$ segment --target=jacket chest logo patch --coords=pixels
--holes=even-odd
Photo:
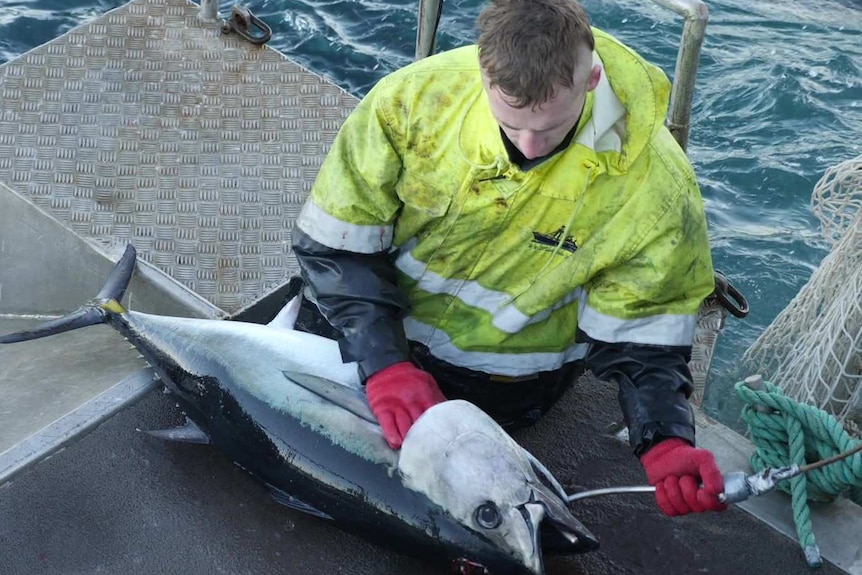
[[[573,254],[578,248],[573,236],[569,235],[563,238],[564,231],[564,227],[561,227],[553,233],[549,234],[536,231],[532,231],[533,237],[530,247],[534,249],[539,249],[543,251],[553,251],[559,244],[559,248]]]

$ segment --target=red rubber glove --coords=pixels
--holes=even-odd
[[[683,439],[673,438],[660,442],[641,457],[641,462],[647,473],[648,482],[656,487],[656,500],[660,509],[665,515],[674,516],[684,515],[693,512],[716,511],[724,511],[727,506],[718,500],[718,495],[724,491],[723,477],[715,462],[713,454],[709,450],[695,448]]]
[[[446,400],[436,383],[432,375],[405,361],[390,366],[372,375],[366,382],[366,393],[370,406],[380,425],[387,443],[394,449],[399,449],[409,429],[425,410]]]

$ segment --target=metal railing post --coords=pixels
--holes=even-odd
[[[420,0],[418,12],[418,21],[416,41],[415,61],[431,55],[434,51],[436,34],[442,11],[442,0]]]
[[[689,137],[691,110],[699,58],[708,19],[708,8],[702,0],[652,0],[657,4],[667,8],[685,17],[685,21],[675,69],[668,121],[668,128],[684,151],[687,147]]]
[[[217,21],[219,18],[219,0],[200,0],[200,5],[199,18],[206,21]]]

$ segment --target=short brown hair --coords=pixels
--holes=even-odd
[[[515,101],[517,107],[540,105],[552,98],[557,87],[572,87],[576,68],[584,48],[594,51],[595,43],[588,15],[576,0],[490,0],[477,19],[479,55],[480,64],[491,85],[496,86]]]

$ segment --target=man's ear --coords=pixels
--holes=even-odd
[[[596,88],[602,76],[602,67],[597,64],[592,67],[587,85],[587,92],[592,91]]]

